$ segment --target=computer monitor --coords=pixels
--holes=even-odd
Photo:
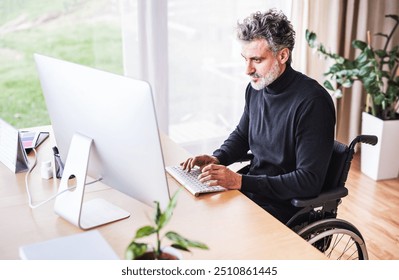
[[[98,199],[83,201],[87,175],[94,179],[101,178],[103,183],[144,203],[154,207],[154,201],[159,201],[162,207],[166,206],[170,198],[164,164],[152,94],[150,85],[146,82],[114,74],[35,53],[34,58],[58,149],[65,166],[59,189],[60,194],[55,200],[55,212],[70,222],[83,229],[87,229],[114,221],[129,217],[129,213],[104,200]],[[70,181],[74,176],[74,184]]]

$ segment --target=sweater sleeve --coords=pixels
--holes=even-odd
[[[275,176],[261,175],[243,175],[241,190],[261,195],[271,199],[286,200],[296,197],[311,197],[319,194],[326,174],[333,147],[334,139],[335,113],[333,106],[324,98],[319,97],[314,99],[301,109],[301,111],[296,121],[295,144],[295,169],[287,173]]]

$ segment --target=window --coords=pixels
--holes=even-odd
[[[159,120],[166,120],[169,136],[175,141],[193,153],[211,152],[218,147],[235,127],[239,120],[244,106],[244,92],[249,80],[244,74],[244,64],[240,53],[242,49],[236,40],[235,28],[237,21],[258,10],[263,11],[273,7],[281,9],[289,16],[292,0],[217,0],[168,0],[95,0],[20,0],[18,1],[0,1],[0,117],[19,128],[40,125],[50,124],[33,60],[33,53],[39,53],[113,72],[151,81],[156,96],[162,94],[154,85],[160,77],[168,79],[163,85],[165,102],[158,104],[157,112]],[[158,67],[162,64],[167,66],[150,79],[142,71]],[[159,57],[144,58],[144,46],[148,52],[157,47]],[[165,14],[165,24],[157,16]],[[159,27],[159,22],[168,26],[163,29]],[[150,43],[143,41],[151,36]],[[159,61],[162,56],[166,58],[164,62]],[[161,44],[153,41],[161,39]]]
[[[39,53],[102,69],[119,74],[123,74],[121,44],[121,24],[118,1],[112,0],[21,0],[17,1],[0,1],[0,117],[18,128],[49,124],[50,123],[33,60],[33,53]]]
[[[209,153],[218,147],[236,126],[242,113],[244,105],[244,93],[249,80],[245,75],[244,63],[241,54],[241,47],[236,40],[235,28],[237,21],[242,19],[257,11],[264,11],[270,8],[275,7],[282,10],[289,16],[291,1],[275,1],[259,0],[255,1],[239,0],[230,0],[218,1],[208,0],[204,1],[171,0],[168,7],[169,73],[169,134],[172,139],[193,153]]]

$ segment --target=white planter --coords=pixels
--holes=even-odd
[[[362,134],[376,135],[378,138],[378,143],[374,146],[366,144],[361,144],[361,171],[368,176],[375,180],[380,180],[397,178],[399,174],[399,120],[392,120],[384,121],[364,112],[362,114]]]

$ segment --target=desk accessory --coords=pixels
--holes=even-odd
[[[63,172],[64,168],[64,165],[61,158],[57,147],[55,146],[51,149],[53,149],[54,156],[55,170],[55,177],[59,179],[63,178],[62,177]]]
[[[46,179],[47,180],[52,178],[53,177],[53,173],[51,161],[45,161],[41,163],[41,175],[42,179]]]
[[[97,230],[93,230],[85,232],[48,240],[19,247],[19,252],[21,259],[28,260],[104,260],[115,260],[119,259],[118,257],[112,248]]]
[[[7,166],[11,171],[15,173],[24,172],[28,170],[28,161],[27,156],[22,144],[20,132],[10,124],[1,119],[0,120],[0,162]]]
[[[28,154],[34,149],[32,148],[36,148],[42,144],[49,136],[49,132],[29,131],[21,131],[22,142],[26,152]]]

